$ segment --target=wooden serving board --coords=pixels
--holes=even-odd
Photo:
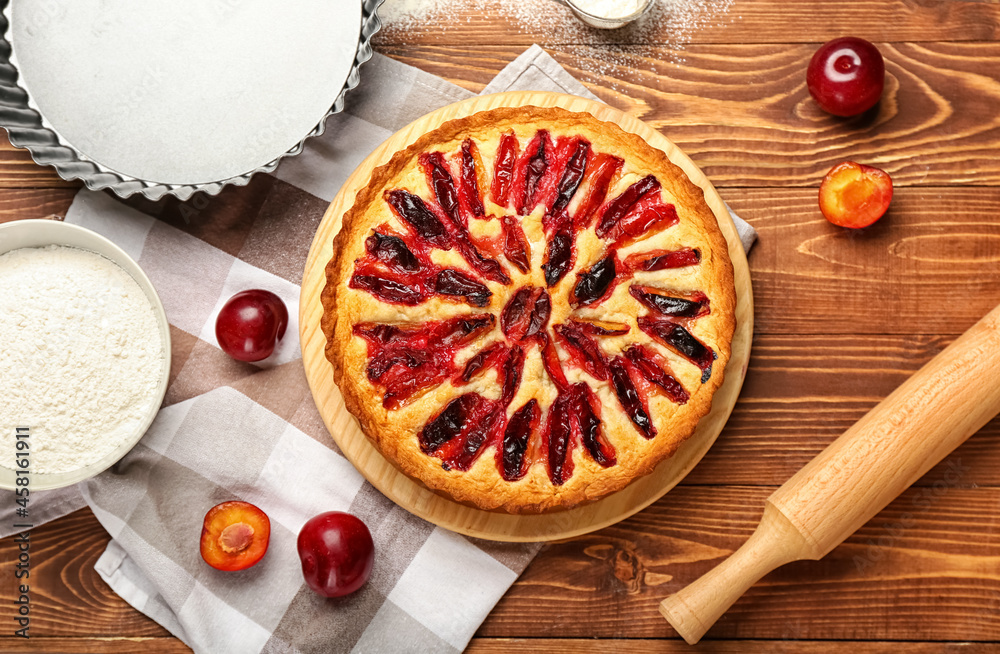
[[[599,529],[631,516],[663,496],[693,468],[712,445],[728,419],[741,388],[749,359],[753,321],[753,306],[751,284],[745,253],[725,204],[700,169],[667,138],[639,120],[607,105],[575,96],[546,92],[510,92],[473,98],[441,108],[408,125],[388,139],[360,164],[336,196],[318,227],[304,271],[300,302],[300,337],[305,370],[316,404],[330,433],[348,459],[379,491],[408,511],[435,524],[468,536],[503,541],[534,541],[564,539]],[[584,111],[643,137],[651,145],[662,150],[705,191],[706,200],[716,215],[727,241],[734,268],[737,299],[737,326],[723,384],[716,393],[710,413],[701,420],[694,435],[648,476],[638,479],[622,491],[590,504],[566,511],[539,515],[517,515],[479,510],[443,498],[398,471],[370,443],[351,414],[347,410],[324,352],[326,341],[320,325],[322,313],[321,294],[326,282],[325,266],[332,256],[332,242],[340,228],[343,214],[353,203],[357,190],[368,182],[373,169],[387,162],[393,154],[446,121],[503,106],[528,106],[559,106],[572,111]]]

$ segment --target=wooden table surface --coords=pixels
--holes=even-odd
[[[701,166],[736,212],[755,226],[761,236],[749,258],[756,304],[753,352],[744,389],[730,421],[707,457],[681,485],[648,509],[614,527],[546,547],[484,621],[469,652],[965,652],[1000,651],[1000,420],[994,420],[824,560],[791,564],[767,576],[740,600],[695,648],[685,645],[657,612],[658,602],[713,567],[750,536],[769,494],[951,340],[1000,301],[1000,3],[931,0],[660,0],[673,18],[604,34],[580,28],[555,0],[524,0],[507,16],[514,0],[456,0],[421,22],[397,22],[375,38],[376,50],[476,91],[533,42],[541,45],[603,100],[640,117],[669,136]],[[113,594],[92,569],[109,538],[87,509],[32,531],[32,640],[14,639],[14,543],[0,540],[0,652],[185,652],[187,648]],[[847,34],[875,41],[886,59],[886,89],[878,109],[855,119],[837,119],[820,111],[806,91],[804,70],[820,43]],[[817,210],[817,186],[827,169],[844,158],[875,165],[891,173],[897,189],[888,215],[873,227],[857,233],[830,226]],[[0,149],[0,221],[65,213],[76,189],[4,142]]]

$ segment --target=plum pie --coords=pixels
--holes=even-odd
[[[489,510],[533,514],[566,509],[617,492],[673,454],[709,410],[730,355],[736,299],[727,243],[701,189],[661,151],[613,123],[559,108],[501,107],[442,123],[376,169],[343,217],[322,295],[326,352],[347,407],[378,451],[409,477],[458,502]]]

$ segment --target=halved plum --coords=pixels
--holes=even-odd
[[[200,550],[202,558],[212,567],[224,571],[238,571],[251,567],[260,561],[268,549],[270,530],[270,523],[266,514],[255,505],[242,501],[227,501],[214,506],[206,513],[203,523],[200,540]]]
[[[861,228],[871,225],[882,217],[889,207],[893,194],[893,186],[891,178],[884,170],[850,161],[845,161],[833,167],[825,176],[819,189],[819,203],[821,211],[827,220],[836,225],[849,228]]]

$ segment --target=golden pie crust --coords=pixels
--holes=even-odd
[[[520,514],[562,510],[602,498],[650,472],[693,434],[700,419],[710,410],[713,395],[722,383],[735,325],[736,299],[727,243],[700,189],[661,151],[648,145],[642,138],[586,113],[531,106],[488,110],[445,123],[422,136],[375,171],[344,216],[326,271],[322,325],[327,342],[325,351],[347,406],[377,450],[407,476],[458,502],[484,509]],[[591,227],[578,234],[573,269],[549,289],[552,308],[547,331],[571,317],[628,324],[628,334],[595,338],[608,358],[638,342],[669,360],[672,374],[691,395],[685,404],[678,404],[659,393],[648,393],[648,409],[658,434],[647,440],[628,417],[609,382],[600,381],[572,363],[555,340],[562,366],[569,383],[586,382],[600,401],[601,430],[616,452],[616,464],[604,468],[577,441],[571,449],[573,475],[561,485],[552,483],[545,457],[538,454],[549,409],[559,392],[544,369],[540,346],[527,346],[522,380],[507,410],[508,417],[534,397],[543,415],[528,447],[530,466],[519,481],[506,481],[499,472],[494,444],[487,446],[468,470],[445,469],[440,459],[421,450],[417,434],[455,398],[472,391],[494,400],[501,394],[498,376],[491,370],[466,384],[445,381],[395,410],[382,405],[385,389],[368,379],[368,342],[353,332],[358,323],[416,324],[464,315],[490,313],[497,317],[497,326],[460,349],[455,359],[459,368],[485,346],[504,338],[498,319],[507,303],[521,286],[547,287],[541,267],[546,247],[541,206],[519,220],[530,245],[531,267],[524,275],[501,254],[497,257],[513,281],[508,285],[479,278],[493,292],[487,307],[480,308],[437,295],[414,306],[389,303],[350,285],[356,262],[366,256],[365,242],[377,226],[387,223],[403,234],[407,225],[392,212],[384,197],[387,191],[404,188],[431,203],[436,198],[418,161],[422,153],[441,152],[448,158],[459,153],[466,138],[475,141],[486,174],[491,178],[501,134],[513,130],[522,150],[542,128],[554,138],[579,136],[591,142],[592,152],[619,155],[625,163],[606,195],[608,202],[642,177],[653,174],[661,184],[662,202],[674,204],[680,222],[619,249],[619,256],[656,250],[697,249],[702,257],[697,265],[651,272],[637,272],[618,283],[608,299],[590,308],[570,305],[577,276],[603,257],[607,247]],[[706,382],[697,366],[656,341],[637,326],[637,317],[651,312],[628,293],[631,282],[683,293],[700,291],[710,299],[710,313],[684,323],[691,334],[714,351],[716,358]],[[469,229],[476,238],[498,233],[501,215],[513,212],[489,202],[488,183],[482,194],[489,220],[469,219]],[[433,262],[476,274],[454,249],[432,251]]]

